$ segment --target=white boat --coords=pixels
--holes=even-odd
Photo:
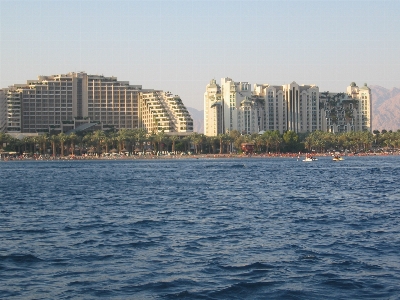
[[[309,162],[319,160],[317,158],[313,157],[306,157],[306,158],[302,160],[305,162]]]

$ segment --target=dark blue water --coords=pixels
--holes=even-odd
[[[315,162],[303,162],[287,158],[201,159],[171,160],[16,162],[0,162],[0,299],[296,299],[398,299],[400,294],[400,157],[350,157],[341,162],[334,162],[328,157]]]

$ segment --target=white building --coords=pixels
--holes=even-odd
[[[251,85],[247,82],[235,82],[229,78],[221,78],[221,85],[217,85],[215,80],[211,80],[210,84],[207,85],[204,97],[205,112],[204,117],[205,134],[211,136],[215,136],[219,134],[234,130],[241,130],[244,121],[241,114],[245,111],[248,112],[249,106],[247,102],[241,103],[246,99],[251,98]]]
[[[364,131],[371,131],[372,119],[371,91],[366,84],[360,88],[353,82],[350,86],[347,87],[347,93],[332,93],[324,92],[320,94],[320,100],[321,106],[320,110],[321,122],[321,130],[338,133],[339,132]]]
[[[222,116],[223,109],[222,102],[221,87],[217,84],[215,79],[212,79],[206,87],[206,91],[204,95],[204,129],[205,135],[212,136],[216,136],[224,132],[223,119],[223,114]]]
[[[299,133],[304,132],[309,132],[318,130],[319,126],[318,112],[319,110],[319,90],[317,86],[313,85],[299,85],[295,82],[291,82],[293,83],[280,86],[271,86],[267,84],[260,85],[256,84],[254,86],[254,94],[265,98],[265,105],[266,125],[263,130],[277,130],[282,133],[288,130],[294,131]]]
[[[313,132],[319,130],[337,132],[371,130],[372,119],[371,106],[371,90],[366,86],[359,88],[353,83],[347,89],[347,95],[343,93],[320,93],[317,85],[300,85],[295,82],[279,86],[274,86],[267,84],[255,84],[253,93],[248,82],[235,82],[229,78],[222,78],[220,87],[214,79],[207,85],[204,97],[204,113],[205,135],[214,136],[232,130],[237,130],[242,133],[249,134],[265,131],[278,130],[281,134],[289,130],[299,133]]]

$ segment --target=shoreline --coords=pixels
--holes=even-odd
[[[243,154],[205,154],[183,155],[126,155],[104,156],[96,156],[86,155],[80,156],[72,155],[61,157],[56,157],[39,155],[30,157],[22,156],[2,158],[0,162],[21,161],[61,161],[100,160],[104,161],[111,160],[169,160],[192,159],[249,159],[253,158],[266,159],[286,158],[301,159],[306,157],[306,153],[297,154],[293,153],[261,153],[259,154],[253,154],[249,155]],[[400,152],[384,153],[349,153],[346,155],[340,155],[343,157],[360,157],[383,156],[396,156],[400,155]],[[331,153],[317,153],[312,156],[321,157],[332,157],[335,155]]]

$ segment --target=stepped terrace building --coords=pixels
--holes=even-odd
[[[206,87],[206,91],[204,95],[204,118],[205,134],[210,137],[233,130],[237,130],[243,134],[250,134],[259,132],[276,130],[282,133],[289,130],[299,133],[312,132],[318,130],[334,132],[365,131],[371,131],[371,122],[372,118],[371,107],[371,91],[366,85],[360,88],[353,82],[347,89],[347,93],[320,93],[317,85],[299,85],[295,82],[280,86],[274,86],[267,84],[255,84],[252,92],[248,82],[235,82],[229,78],[223,78],[219,86],[213,78]]]
[[[173,94],[169,92],[157,91],[148,91],[140,93],[139,102],[139,110],[140,128],[144,128],[149,132],[156,132],[160,131],[169,132],[193,132],[193,121],[190,115],[179,96]]]
[[[0,89],[0,132],[5,132],[7,127],[7,109],[6,94],[6,90],[2,89]]]
[[[5,89],[8,114],[7,119],[7,133],[36,133],[53,131],[66,132],[73,130],[114,128],[118,129],[125,128],[129,129],[140,128],[150,131],[181,132],[193,132],[193,121],[182,102],[179,97],[159,91],[150,90],[143,90],[141,85],[131,85],[126,81],[118,81],[116,77],[107,77],[81,72],[47,76],[39,76],[37,80],[28,80],[26,84],[17,84]],[[156,94],[165,111],[162,118],[170,126],[154,126],[157,117],[152,118],[153,123],[143,121],[140,117],[154,116],[158,111],[155,107],[139,105],[143,95]],[[180,99],[179,106],[171,104]]]

